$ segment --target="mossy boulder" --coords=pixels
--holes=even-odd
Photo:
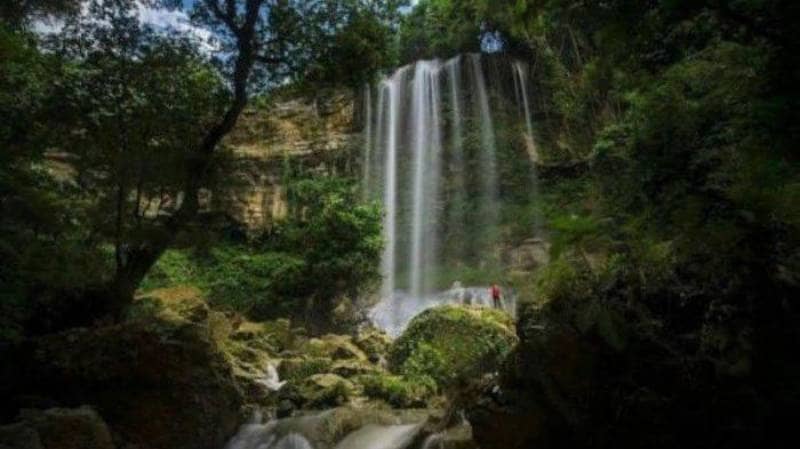
[[[53,408],[45,410],[29,409],[22,411],[18,422],[0,427],[0,448],[9,449],[115,449],[109,428],[95,410],[87,406],[75,408]]]
[[[483,374],[496,371],[517,342],[512,318],[500,310],[475,307],[448,305],[427,310],[413,319],[406,330],[392,345],[389,351],[389,363],[391,371],[412,378],[431,376],[439,387],[445,388],[463,380],[478,378]]]
[[[392,341],[390,337],[385,333],[379,330],[370,328],[362,331],[358,333],[353,341],[355,345],[363,351],[372,363],[378,363],[385,358],[391,345]]]
[[[300,352],[310,356],[321,357],[327,357],[334,360],[351,359],[367,362],[368,358],[364,351],[355,344],[351,336],[345,335],[328,334],[318,338],[313,338],[309,340],[300,348]]]
[[[295,384],[298,393],[301,399],[303,407],[312,408],[323,408],[342,405],[348,402],[350,398],[356,394],[356,388],[354,384],[348,380],[340,376],[330,373],[323,373],[310,376]]]
[[[61,406],[89,404],[95,407],[116,434],[124,441],[152,449],[215,449],[222,446],[241,421],[241,407],[247,400],[234,374],[234,368],[224,346],[232,328],[223,314],[211,310],[192,294],[175,296],[166,308],[161,299],[136,302],[128,321],[90,329],[79,328],[38,338],[16,349],[10,362],[16,370],[3,370],[0,382],[0,395],[21,406],[31,394]]]
[[[177,286],[168,288],[154,289],[138,297],[127,311],[128,319],[135,320],[157,318],[163,321],[174,322],[184,320],[194,322],[199,322],[206,319],[211,311],[201,292],[197,288],[189,286]]]
[[[313,375],[329,372],[333,363],[332,359],[325,357],[299,357],[299,356],[282,360],[278,366],[278,372],[281,379],[292,382],[296,382]]]
[[[344,360],[338,360],[333,362],[329,371],[340,376],[348,378],[360,375],[377,373],[381,371],[380,368],[367,362],[353,359],[348,359]]]
[[[428,406],[431,398],[434,394],[436,387],[435,382],[430,377],[424,378],[409,379],[403,376],[384,374],[372,374],[358,377],[357,381],[363,386],[364,394],[371,399],[381,400],[396,408],[419,408]]]

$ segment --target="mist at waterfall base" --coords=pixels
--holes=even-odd
[[[384,248],[380,302],[369,312],[374,324],[396,336],[417,313],[435,305],[472,299],[472,303],[491,306],[487,286],[502,279],[506,266],[503,255],[514,243],[537,235],[539,227],[535,204],[538,193],[536,166],[539,157],[534,140],[534,99],[529,97],[531,74],[528,64],[501,56],[466,54],[446,61],[424,60],[400,68],[376,85],[365,87],[363,109],[364,133],[362,182],[365,200],[381,202],[384,210]],[[506,293],[503,307],[513,314],[515,306],[515,296]]]

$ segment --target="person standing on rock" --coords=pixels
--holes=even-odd
[[[496,283],[493,283],[490,288],[490,294],[492,298],[493,304],[494,307],[500,309],[501,307],[501,291],[499,287]]]

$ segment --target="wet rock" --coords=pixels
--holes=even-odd
[[[278,404],[276,408],[276,417],[280,419],[291,416],[294,411],[296,407],[292,401],[287,399],[282,399]]]

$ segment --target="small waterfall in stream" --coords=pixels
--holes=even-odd
[[[265,386],[268,390],[273,391],[277,391],[281,389],[286,383],[286,381],[281,381],[277,369],[274,364],[270,362],[266,366],[265,372],[263,377],[257,380],[257,382]]]
[[[332,449],[382,449],[406,449],[419,440],[419,436],[422,429],[422,423],[408,424],[367,424],[347,434],[337,442],[326,441],[322,436],[326,435],[326,428],[332,424],[328,420],[333,412],[330,410],[303,416],[272,420],[262,424],[262,416],[257,413],[250,422],[240,427],[239,432],[226,444],[225,449]]]
[[[534,138],[533,112],[531,107],[529,66],[523,62],[477,54],[466,54],[446,61],[424,60],[402,67],[382,80],[375,88],[367,87],[364,96],[364,135],[363,182],[365,199],[382,201],[384,209],[384,230],[385,246],[382,261],[382,302],[370,313],[376,325],[393,332],[403,328],[409,319],[426,308],[452,301],[453,295],[447,288],[466,276],[470,283],[488,284],[498,281],[490,277],[501,270],[499,261],[509,225],[503,222],[504,197],[537,196],[538,186],[535,165],[538,159]],[[519,168],[513,165],[524,166],[525,193],[513,192],[514,183],[519,184]],[[505,308],[512,313],[515,306],[513,295],[505,294]],[[531,233],[539,226],[531,224]]]
[[[410,425],[398,425],[384,426],[369,424],[354,432],[349,435],[337,445],[334,449],[403,449],[413,442],[414,438],[420,430],[420,425],[408,424]]]

